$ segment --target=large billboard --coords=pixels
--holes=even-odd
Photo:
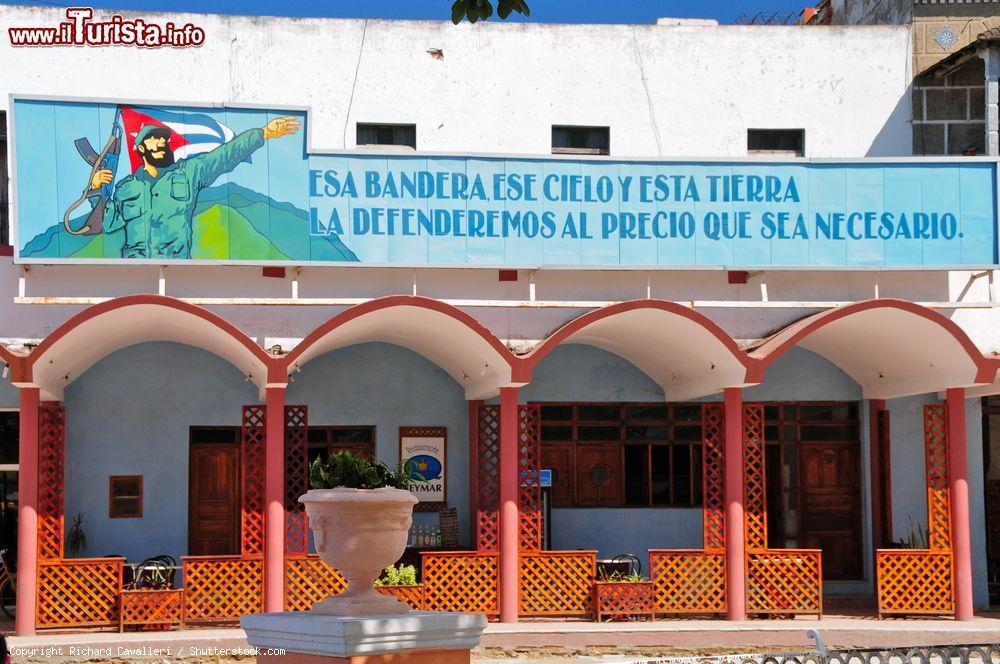
[[[996,162],[982,159],[669,161],[604,158],[521,157],[321,150],[308,143],[307,112],[257,108],[63,100],[13,97],[10,123],[16,261],[41,263],[86,262],[344,264],[411,266],[568,267],[860,267],[989,266],[997,263]]]

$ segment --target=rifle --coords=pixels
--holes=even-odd
[[[116,171],[122,143],[122,130],[119,123],[120,108],[116,113],[110,137],[100,153],[96,152],[86,137],[75,139],[74,144],[79,154],[92,167],[84,189],[80,197],[68,207],[64,214],[63,221],[66,231],[73,235],[90,235],[99,234],[103,229],[103,219],[106,206],[111,203],[113,194],[113,182],[104,184],[95,192],[90,185],[96,173],[101,170]],[[72,229],[70,222],[70,216],[73,211],[91,197],[100,196],[84,225],[78,229]]]

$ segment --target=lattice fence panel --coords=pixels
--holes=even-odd
[[[590,551],[568,552],[547,551],[538,553],[521,553],[519,566],[520,582],[519,613],[523,616],[575,616],[592,614],[594,586],[596,568],[596,552]]]
[[[821,552],[817,550],[786,549],[754,552],[747,553],[747,609],[748,613],[795,614],[822,614]]]
[[[235,557],[203,557],[183,558],[183,573],[186,622],[221,622],[236,621],[243,615],[257,613],[262,610],[263,590],[263,565],[261,557],[243,558]]]
[[[37,570],[38,576],[36,615],[36,626],[40,628],[118,626],[118,601],[121,590],[122,559],[76,559],[71,561],[39,561]]]
[[[242,552],[244,556],[260,555],[263,551],[264,531],[264,467],[266,428],[265,407],[261,405],[249,405],[243,407],[242,432],[242,462],[243,470],[242,493]]]
[[[764,445],[764,413],[762,404],[745,404],[743,420],[744,438],[744,489],[745,511],[745,545],[747,550],[761,550],[766,548],[767,544],[766,534],[767,530],[766,519]]]
[[[482,613],[495,618],[498,614],[498,557],[496,553],[466,552],[460,553],[446,553],[424,554],[422,562],[422,580],[424,588],[424,610]]]
[[[137,591],[123,591],[121,595],[121,625],[164,625],[181,624],[183,620],[183,590],[139,590]]]
[[[542,539],[541,490],[539,481],[541,449],[540,444],[540,405],[521,405],[519,409],[519,537],[519,551],[536,552],[541,549]]]
[[[479,438],[477,447],[479,492],[477,504],[477,549],[482,552],[497,551],[499,547],[499,451],[500,429],[500,411],[498,405],[483,405],[479,407],[478,420],[478,428]]]
[[[717,614],[726,612],[726,586],[725,557],[723,553],[697,550],[688,551],[672,550],[650,550],[651,581],[654,589],[654,602],[656,613],[681,614]]]
[[[924,410],[926,482],[928,506],[928,542],[931,551],[951,551],[951,520],[949,486],[947,408],[946,404],[937,405],[925,405]]]
[[[304,505],[297,500],[308,490],[308,429],[308,411],[306,405],[286,405],[285,413],[285,554],[306,554],[308,546],[308,523]]]
[[[61,560],[63,552],[64,503],[64,485],[65,473],[64,460],[65,438],[65,410],[61,404],[54,402],[44,402],[39,407],[38,471],[38,560]]]
[[[904,614],[951,614],[954,610],[952,557],[950,552],[935,552],[923,550],[884,550],[877,553],[877,568],[879,615]]]
[[[339,573],[316,556],[295,556],[285,560],[285,580],[286,588],[285,611],[300,611],[307,610],[328,597],[343,593],[347,585],[345,580]]]
[[[385,586],[377,587],[376,590],[383,594],[394,596],[408,605],[413,610],[423,610],[424,596],[424,590],[422,585],[417,585],[413,586]]]
[[[724,456],[724,406],[720,404],[704,404],[702,409],[703,457],[703,545],[705,549],[720,550],[725,549]]]

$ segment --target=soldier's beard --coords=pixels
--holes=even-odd
[[[175,159],[173,151],[169,147],[165,147],[162,151],[163,153],[161,157],[157,157],[150,153],[145,153],[144,156],[145,161],[152,166],[159,168],[167,167],[175,163]]]

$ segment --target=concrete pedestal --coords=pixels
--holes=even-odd
[[[344,617],[307,612],[286,612],[244,616],[240,621],[251,646],[262,649],[257,664],[470,664],[470,650],[478,645],[487,623],[484,615],[434,612],[415,612],[394,616]],[[285,655],[268,654],[266,650],[285,650]]]

